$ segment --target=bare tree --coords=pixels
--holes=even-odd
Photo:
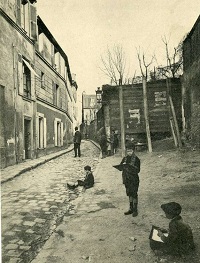
[[[124,85],[126,83],[128,78],[126,76],[125,78],[126,66],[126,60],[125,53],[121,45],[114,45],[112,49],[111,50],[108,46],[105,56],[101,56],[101,59],[102,67],[100,67],[101,71],[110,78],[111,82],[117,85],[119,84],[119,80],[121,80]]]
[[[153,55],[149,63],[146,62],[144,52],[142,53],[142,57],[141,59],[140,49],[141,48],[135,50],[137,50],[137,55],[141,72],[142,78],[143,93],[144,111],[145,124],[146,128],[146,133],[148,145],[148,151],[151,152],[152,152],[152,146],[150,129],[149,120],[148,104],[147,91],[147,86],[148,70],[149,66],[153,63],[154,57]]]
[[[152,56],[148,64],[146,61],[144,51],[141,55],[140,51],[140,47],[137,49],[136,47],[137,52],[137,56],[139,64],[142,77],[146,79],[147,81],[148,75],[148,69],[149,67],[153,62],[155,58],[155,55]]]
[[[169,42],[166,38],[166,36],[162,37],[162,42],[164,43],[166,52],[166,59],[167,65],[165,66],[158,66],[157,69],[157,73],[158,77],[160,75],[167,78],[170,77],[174,78],[180,76],[182,73],[183,60],[182,51],[182,45],[183,41],[180,42],[177,47],[174,47],[172,52],[169,51]]]

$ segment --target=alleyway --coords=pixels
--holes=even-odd
[[[106,263],[157,263],[161,262],[174,263],[195,263],[200,262],[200,214],[199,210],[200,204],[200,153],[196,151],[183,151],[169,150],[172,141],[157,142],[152,155],[142,151],[137,153],[142,162],[142,167],[140,176],[141,181],[139,193],[139,215],[135,219],[131,216],[123,216],[128,207],[128,202],[122,182],[121,173],[114,169],[112,165],[118,164],[121,159],[119,155],[108,157],[104,159],[98,164],[95,176],[95,184],[94,188],[89,189],[72,202],[75,207],[75,214],[65,216],[62,223],[60,224],[32,263],[81,263],[85,262]],[[189,223],[193,230],[196,247],[195,253],[184,258],[176,258],[156,255],[150,250],[148,238],[152,224],[168,228],[169,220],[165,218],[159,206],[167,201],[175,201],[180,202],[183,208],[182,214],[184,221]]]
[[[119,154],[99,160],[97,148],[88,141],[83,142],[83,158],[75,159],[72,152],[24,174],[10,182],[3,184],[2,191],[2,206],[3,263],[25,262],[40,263],[80,263],[84,262],[107,263],[157,263],[161,262],[174,263],[200,263],[200,214],[199,210],[200,204],[200,155],[199,151],[184,150],[180,151],[171,148],[171,140],[164,140],[153,145],[154,153],[138,152],[142,165],[140,174],[139,205],[139,217],[124,216],[124,212],[128,207],[128,202],[122,182],[121,173],[112,167],[120,162],[121,158]],[[150,250],[148,237],[152,224],[167,228],[169,221],[164,216],[160,208],[161,204],[169,201],[178,201],[183,207],[182,215],[185,222],[189,223],[193,231],[196,248],[194,254],[181,258],[174,258],[156,254]],[[66,190],[66,181],[75,179],[82,174],[82,168],[86,163],[91,165],[95,170],[95,186],[83,192],[79,188],[75,192]],[[88,151],[91,146],[92,150]]]
[[[50,236],[64,215],[74,213],[73,208],[69,201],[76,198],[79,193],[77,192],[83,190],[80,188],[75,192],[69,191],[66,187],[66,181],[75,181],[84,175],[83,168],[86,165],[90,165],[94,170],[98,162],[99,152],[98,148],[88,141],[84,141],[81,146],[82,150],[82,158],[74,158],[74,151],[71,152],[48,162],[15,178],[11,181],[6,182],[2,184],[1,191],[2,195],[1,199],[2,213],[2,263],[13,262],[30,262],[37,254],[38,250]]]

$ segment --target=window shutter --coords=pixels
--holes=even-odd
[[[59,92],[60,90],[59,95],[59,105],[58,105],[61,109],[62,107],[63,101],[61,88],[59,88]]]
[[[18,54],[18,93],[23,96],[23,69],[22,58],[21,54]]]
[[[21,25],[21,0],[16,0],[16,23],[19,25]]]
[[[58,146],[57,143],[57,120],[54,120],[54,145],[57,146]]]
[[[61,146],[63,146],[63,122],[61,122]]]
[[[44,44],[44,33],[40,33],[38,37],[39,41],[38,40],[39,44],[39,51],[43,56]]]
[[[24,21],[24,25],[22,26],[27,33],[28,37],[30,34],[30,15],[29,2],[28,2],[22,6],[24,14],[23,13],[24,18],[23,16]]]
[[[55,58],[56,70],[59,74],[60,72],[60,53],[58,52],[55,53]]]
[[[51,42],[51,64],[53,67],[53,69],[55,64],[54,51],[55,53],[54,49],[54,46]]]
[[[36,100],[36,96],[35,91],[36,91],[35,86],[35,79],[36,77],[33,71],[31,71],[31,99],[35,101]]]
[[[30,37],[35,41],[37,41],[37,20],[36,7],[34,5],[30,4],[30,30],[31,28],[30,33]]]
[[[55,100],[55,84],[53,80],[52,83],[52,101],[55,106],[56,101]]]
[[[47,129],[46,122],[46,118],[44,118],[44,148],[46,148],[47,140]]]
[[[36,115],[36,149],[40,148],[39,147],[39,117],[37,113]]]

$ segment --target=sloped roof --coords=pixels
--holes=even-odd
[[[184,41],[182,42],[186,42],[189,38],[190,39],[197,26],[200,22],[200,14],[196,21],[191,30],[188,34]]]
[[[68,58],[66,54],[56,40],[44,23],[40,17],[41,16],[37,16],[37,20],[38,28],[39,32],[37,33],[44,33],[45,35],[55,47],[57,50],[61,55],[64,59],[65,60],[65,64],[67,68],[68,75],[71,86],[73,83],[72,77],[69,64]]]

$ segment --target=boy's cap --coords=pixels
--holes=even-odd
[[[175,202],[168,202],[170,203],[162,204],[161,207],[162,209],[165,213],[173,215],[179,215],[181,212],[182,208],[180,204]]]
[[[125,145],[126,150],[127,149],[130,149],[134,150],[135,148],[135,146],[133,142],[129,141],[127,141]]]
[[[87,166],[84,167],[84,171],[85,170],[91,171],[91,167],[87,165]]]

